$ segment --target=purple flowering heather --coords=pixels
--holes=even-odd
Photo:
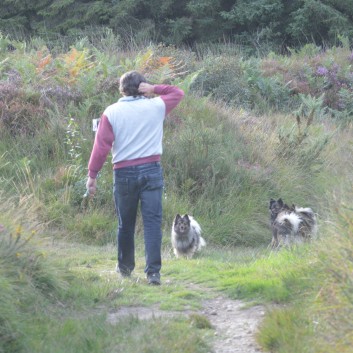
[[[337,63],[334,63],[332,66],[332,71],[336,73],[339,71],[340,67]]]
[[[328,74],[328,69],[322,66],[319,66],[316,71],[316,74],[320,76],[324,76]]]

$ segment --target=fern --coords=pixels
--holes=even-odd
[[[293,113],[296,119],[296,124],[288,131],[282,128],[279,133],[279,143],[277,151],[278,156],[282,158],[296,158],[300,165],[307,165],[318,159],[329,140],[328,134],[322,134],[318,137],[314,137],[314,132],[310,129],[313,125],[315,117],[319,117],[324,114],[324,110],[322,109],[324,98],[324,93],[320,97],[316,98],[309,95],[300,95],[302,102],[298,110]]]

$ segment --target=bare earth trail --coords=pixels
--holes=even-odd
[[[259,305],[251,307],[246,306],[246,303],[239,300],[232,300],[220,295],[215,298],[204,301],[201,310],[196,313],[206,316],[212,325],[215,331],[215,338],[213,341],[213,353],[255,353],[262,352],[255,339],[255,334],[265,312],[264,307]],[[179,315],[188,315],[192,313],[191,311],[173,312],[161,310],[156,306],[152,307],[121,307],[118,311],[112,312],[108,315],[108,322],[114,324],[124,317],[131,316],[137,317],[141,320],[145,320],[163,317],[171,317]]]
[[[256,306],[244,308],[244,302],[237,300],[233,300],[221,296],[207,301],[204,304],[203,313],[209,320],[215,329],[216,338],[214,341],[214,353],[251,353],[262,352],[255,340],[255,335],[258,326],[264,315],[264,308],[261,306]]]

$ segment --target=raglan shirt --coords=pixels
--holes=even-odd
[[[171,110],[177,106],[184,96],[184,92],[176,86],[164,85],[154,85],[154,93],[160,96],[153,98],[147,98],[143,96],[125,96],[121,98],[115,103],[107,107],[101,118],[96,135],[94,144],[88,166],[88,174],[91,178],[95,178],[105,162],[110,150],[112,153],[112,161],[114,169],[137,165],[152,162],[159,161],[163,152],[162,144],[163,134],[163,123],[165,118]]]

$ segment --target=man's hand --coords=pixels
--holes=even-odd
[[[96,190],[97,180],[90,177],[89,176],[86,184],[86,187],[89,194],[89,196],[94,196],[96,192]]]
[[[138,89],[140,93],[143,93],[145,95],[150,95],[154,93],[154,85],[149,84],[145,82],[141,82]]]

